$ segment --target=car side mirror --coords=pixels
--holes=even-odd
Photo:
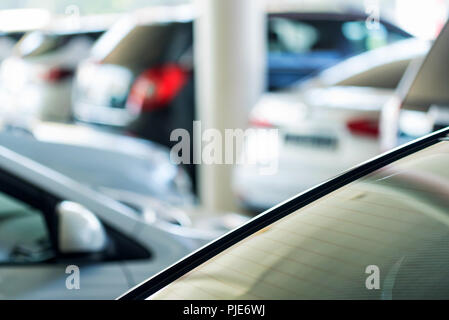
[[[90,253],[99,252],[105,249],[107,240],[106,234],[103,226],[96,215],[79,203],[68,201],[63,201],[57,205],[56,210],[58,217],[58,242],[59,250],[63,253]]]

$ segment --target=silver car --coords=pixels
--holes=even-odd
[[[189,204],[189,192],[176,185],[176,175],[183,174],[167,160],[168,152],[149,143],[144,149],[139,140],[93,131],[89,128],[42,124],[31,129],[35,137],[9,132],[0,133],[0,247],[0,298],[9,299],[102,299],[113,298],[204,244],[229,230],[233,225],[226,225],[225,220],[201,219],[195,220],[176,204]],[[82,137],[90,137],[85,142]]]

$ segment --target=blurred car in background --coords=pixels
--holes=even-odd
[[[374,28],[368,28],[366,23],[368,16],[360,13],[336,13],[326,12],[320,13],[308,12],[271,12],[268,16],[268,37],[267,41],[268,51],[267,57],[268,61],[268,90],[277,90],[289,87],[305,77],[325,69],[351,56],[401,40],[411,38],[410,34],[381,18]]]
[[[0,114],[3,119],[10,119],[17,122],[26,122],[32,119],[67,122],[72,119],[71,102],[72,81],[75,69],[79,62],[86,57],[92,44],[102,34],[104,30],[92,30],[61,32],[50,30],[38,30],[26,33],[18,42],[13,49],[12,54],[2,62],[0,69]]]
[[[170,132],[175,128],[191,129],[194,116],[194,91],[193,87],[192,24],[193,14],[190,7],[176,6],[175,8],[153,7],[139,10],[131,14],[126,15],[108,30],[95,44],[88,59],[80,63],[76,72],[73,90],[73,111],[75,119],[81,122],[106,126],[136,136],[142,137],[165,146],[171,147]],[[185,167],[195,186],[195,176],[192,164]]]
[[[77,69],[73,91],[73,111],[76,119],[85,122],[129,129],[132,133],[167,146],[172,128],[192,126],[193,110],[193,81],[192,66],[193,62],[192,49],[192,22],[193,14],[189,8],[176,6],[175,8],[150,7],[125,16],[108,30],[95,44],[88,59],[82,62]]]
[[[233,182],[233,189],[244,206],[254,210],[266,209],[281,201],[290,197],[300,190],[304,190],[382,152],[379,136],[379,126],[381,110],[392,96],[410,62],[425,56],[430,46],[430,42],[414,39],[407,39],[350,58],[302,82],[295,88],[283,91],[264,94],[250,113],[250,125],[254,128],[275,128],[279,129],[278,170],[274,175],[261,175],[258,166],[248,163],[236,166]],[[259,154],[266,146],[248,139],[243,149],[243,157],[249,157],[253,154]]]

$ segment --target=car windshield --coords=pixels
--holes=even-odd
[[[123,19],[101,37],[92,49],[92,56],[106,64],[116,64],[133,68],[137,65],[142,66],[147,66],[159,62],[175,60],[187,50],[191,46],[192,26],[192,22],[182,22],[160,23],[133,25],[127,19]],[[155,46],[156,42],[159,45]]]
[[[382,299],[447,298],[449,294],[449,141],[445,138],[432,145],[392,163],[342,187],[280,219],[237,243],[200,265],[149,297],[151,299]]]
[[[269,21],[269,32],[268,47],[270,52],[293,53],[304,53],[312,51],[334,53],[335,55],[344,54],[354,54],[359,53],[379,47],[398,40],[407,38],[407,36],[398,33],[394,33],[389,30],[381,23],[376,30],[371,30],[366,27],[365,21],[338,21],[314,19],[301,21],[274,16]]]
[[[22,57],[34,57],[48,54],[60,49],[75,39],[80,38],[84,38],[92,40],[92,41],[99,37],[102,32],[100,31],[69,33],[55,33],[39,31],[35,31],[26,34],[17,44],[15,49],[17,54]]]

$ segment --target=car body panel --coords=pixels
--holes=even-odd
[[[70,273],[66,273],[66,269],[68,265],[61,264],[57,265],[2,266],[0,266],[0,276],[2,280],[2,286],[0,294],[0,299],[29,299],[33,300],[76,299],[111,299],[115,298],[116,293],[131,287],[133,283],[128,283],[127,276],[120,263],[110,263],[105,265],[79,266],[80,276],[80,290],[66,288],[66,280]]]

